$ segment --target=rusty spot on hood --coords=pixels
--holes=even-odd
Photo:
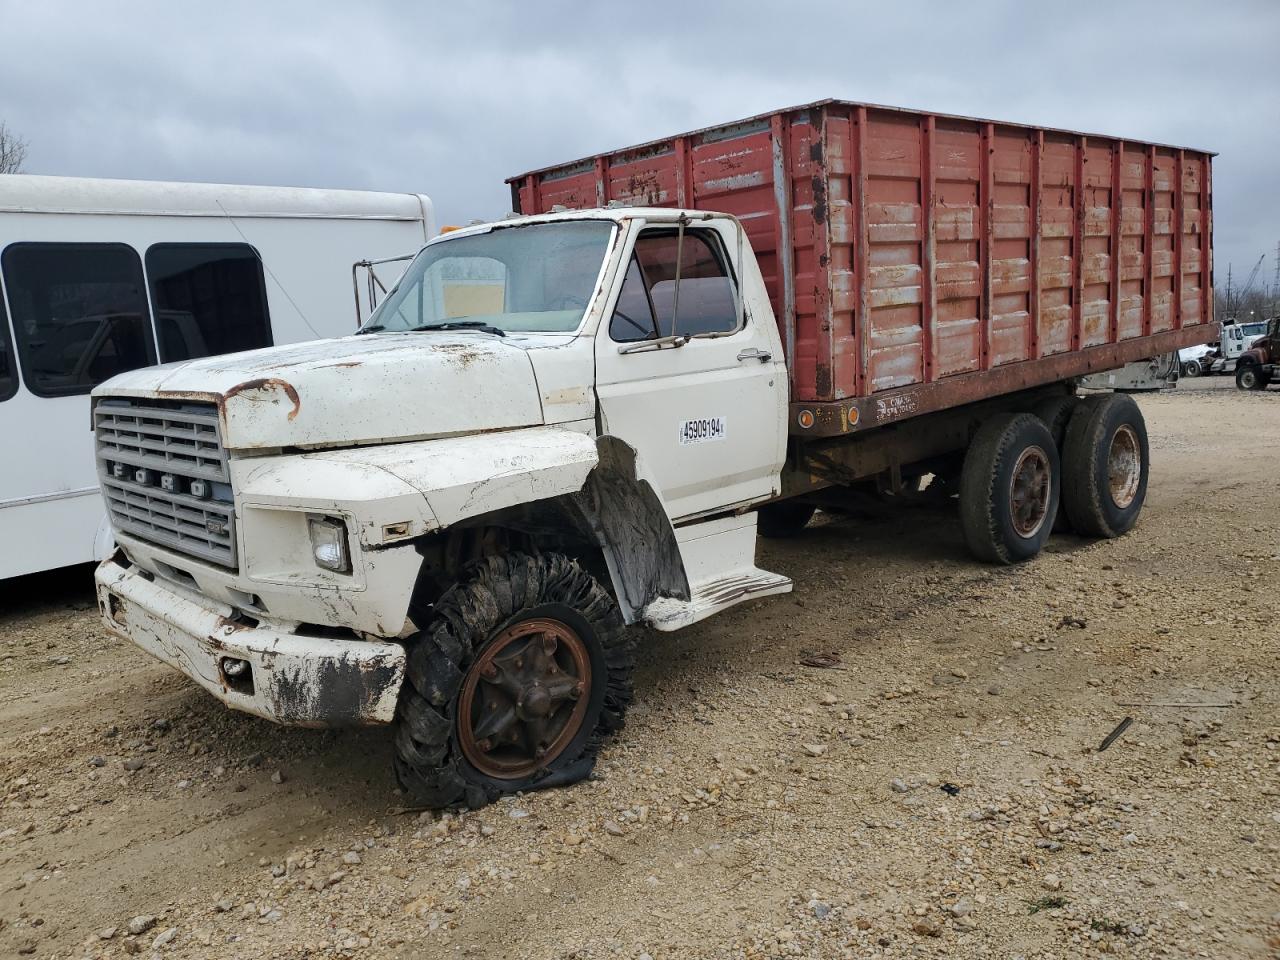
[[[295,419],[300,409],[300,398],[296,389],[286,381],[276,378],[262,378],[241,383],[227,390],[222,399],[224,403],[242,393],[273,388],[279,388],[284,392],[292,404],[292,409],[289,413],[287,419],[291,421]]]

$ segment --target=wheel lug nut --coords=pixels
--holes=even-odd
[[[575,700],[580,698],[584,691],[584,684],[579,681],[570,691],[571,698]]]
[[[478,741],[477,746],[482,752],[488,752],[492,747],[492,740],[486,738]]]
[[[496,666],[491,662],[486,662],[481,669],[481,675],[487,679],[492,679],[496,677],[498,673]]]

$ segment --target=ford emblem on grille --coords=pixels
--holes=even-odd
[[[206,531],[211,534],[222,536],[226,535],[227,531],[227,525],[225,520],[218,518],[207,518],[205,523]]]

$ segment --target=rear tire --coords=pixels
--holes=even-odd
[[[1184,362],[1182,369],[1182,375],[1188,378],[1195,378],[1201,376],[1204,371],[1199,361],[1195,360]]]
[[[466,580],[450,588],[433,606],[431,621],[409,640],[408,663],[396,715],[394,769],[401,787],[422,805],[481,807],[504,794],[569,784],[590,775],[602,737],[621,728],[631,694],[632,647],[614,598],[573,560],[554,553],[536,557],[515,553],[483,559]]]
[[[1082,537],[1115,538],[1129,531],[1136,522],[1145,500],[1149,469],[1149,447],[1145,423],[1138,405],[1131,397],[1120,393],[1092,396],[1081,403],[1069,422],[1064,448],[1063,503],[1072,526]]]
[[[1048,398],[1037,402],[1030,411],[1045,424],[1059,450],[1065,440],[1066,430],[1072,414],[1080,401],[1079,397],[1072,393]]]
[[[1059,500],[1059,454],[1048,427],[1030,413],[1009,413],[993,416],[978,429],[966,453],[960,484],[960,517],[965,540],[972,553],[981,560],[1002,564],[1020,563],[1038,555],[1050,535]]]
[[[1080,398],[1072,393],[1043,399],[1033,406],[1031,412],[1041,420],[1049,430],[1059,454],[1060,462],[1064,462],[1063,448],[1067,426],[1074,411],[1080,402]],[[1060,502],[1052,528],[1054,533],[1069,533],[1072,527]]]
[[[760,536],[771,539],[790,538],[799,535],[811,520],[816,511],[816,506],[792,500],[787,500],[763,505],[757,509],[758,518],[757,531]]]

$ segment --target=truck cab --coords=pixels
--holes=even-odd
[[[1239,389],[1254,391],[1264,390],[1274,382],[1280,379],[1280,316],[1266,321],[1263,329],[1238,359],[1236,370],[1236,384]]]
[[[279,722],[314,726],[397,722],[404,755],[397,762],[403,784],[436,801],[474,801],[560,773],[578,761],[597,728],[620,717],[628,692],[626,623],[674,630],[748,598],[790,590],[790,579],[754,567],[756,505],[778,495],[785,452],[788,383],[779,334],[758,267],[736,219],[726,215],[635,208],[520,218],[453,231],[428,243],[358,334],[341,339],[197,360],[125,373],[95,390],[93,412],[99,475],[119,549],[96,573],[106,625],[183,671],[229,705]],[[452,731],[442,744],[433,729],[462,694],[509,720],[499,729]],[[485,647],[487,671],[506,678],[502,687],[440,689],[474,661],[477,638],[507,624],[511,632]]]

